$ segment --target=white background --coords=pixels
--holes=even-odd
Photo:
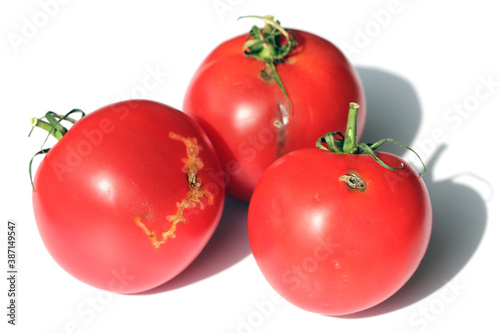
[[[294,1],[242,0],[168,1],[26,0],[3,2],[0,6],[0,111],[2,115],[0,193],[1,276],[6,275],[6,241],[7,219],[15,219],[18,225],[18,315],[16,328],[7,324],[7,285],[5,277],[0,285],[1,332],[92,332],[149,331],[172,332],[407,332],[498,331],[499,267],[499,179],[496,162],[500,98],[499,40],[500,22],[494,0],[461,1],[397,0],[357,1]],[[77,107],[89,112],[105,105],[130,97],[149,98],[181,109],[185,89],[197,66],[216,45],[233,36],[248,32],[256,20],[237,20],[238,16],[273,14],[287,27],[313,32],[333,42],[345,52],[359,71],[368,97],[368,120],[365,141],[393,137],[414,147],[421,155],[429,169],[425,179],[433,201],[434,228],[429,250],[417,273],[401,291],[377,307],[347,318],[327,317],[305,312],[279,299],[263,278],[251,255],[246,234],[246,205],[229,200],[220,227],[206,249],[190,267],[175,279],[148,294],[129,296],[105,293],[79,282],[60,269],[46,251],[37,232],[31,205],[31,189],[27,170],[29,159],[39,148],[43,135],[28,138],[30,116],[42,116],[48,110],[63,113]],[[141,84],[150,71],[156,72],[157,84],[146,90]]]

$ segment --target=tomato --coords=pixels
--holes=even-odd
[[[222,43],[207,56],[195,73],[187,89],[182,110],[194,117],[207,133],[218,152],[224,171],[219,178],[227,182],[227,194],[238,199],[248,202],[257,182],[265,169],[278,158],[287,152],[306,147],[320,136],[334,128],[345,125],[347,118],[346,105],[353,101],[364,105],[365,96],[357,72],[337,47],[328,41],[314,34],[298,30],[287,30],[289,38],[295,45],[288,54],[277,59],[257,59],[258,55],[243,53],[243,47],[257,38],[254,26],[253,35],[249,40],[247,35],[238,36]],[[364,106],[359,111],[358,123],[359,133],[363,130],[366,116]],[[281,28],[278,24],[267,20],[264,32],[269,29],[273,34]],[[273,66],[283,87],[278,84],[272,70]]]
[[[266,170],[256,187],[249,205],[248,227],[251,249],[258,266],[269,283],[279,294],[293,304],[308,311],[326,315],[343,315],[360,311],[380,303],[392,295],[404,285],[416,270],[428,246],[432,225],[432,215],[429,195],[422,177],[413,168],[400,158],[392,154],[382,152],[373,154],[392,170],[378,164],[369,153],[336,153],[315,148],[308,148],[292,152],[280,158]]]
[[[61,267],[76,278],[95,287],[119,293],[136,293],[156,287],[177,275],[191,263],[204,247],[216,228],[221,216],[224,200],[224,188],[219,186],[214,178],[221,170],[220,162],[207,136],[197,124],[185,114],[168,106],[153,101],[133,100],[109,105],[81,118],[67,131],[41,161],[33,181],[33,209],[39,233],[49,253]],[[41,128],[48,123],[34,119]]]

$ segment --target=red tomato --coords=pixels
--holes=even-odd
[[[328,41],[311,33],[292,29],[298,46],[287,56],[275,66],[291,104],[289,110],[286,96],[266,69],[266,63],[244,54],[243,49],[247,35],[242,35],[220,44],[203,62],[194,75],[186,92],[183,110],[194,117],[207,133],[218,152],[224,171],[220,178],[225,180],[228,185],[227,194],[241,200],[248,201],[257,182],[264,170],[280,156],[296,149],[307,147],[321,135],[340,125],[344,126],[347,118],[344,106],[353,101],[364,105],[364,94],[360,80],[355,70],[338,48]],[[365,121],[365,110],[361,108],[358,120],[358,127],[361,134]]]
[[[404,285],[416,270],[427,248],[430,237],[432,221],[431,203],[426,187],[420,175],[400,158],[388,153],[376,153],[377,157],[390,166],[397,167],[404,163],[403,170],[390,170],[381,166],[369,154],[339,154],[319,149],[310,148],[294,151],[280,158],[267,169],[258,183],[249,205],[248,227],[251,250],[260,269],[271,286],[283,297],[300,308],[313,312],[328,315],[343,315],[363,310],[380,303],[392,295]]]
[[[121,293],[136,293],[153,288],[171,279],[187,267],[201,251],[213,233],[221,217],[224,199],[224,189],[217,185],[214,175],[221,172],[220,163],[208,138],[197,124],[183,113],[168,106],[151,101],[133,100],[106,106],[82,118],[59,140],[40,163],[34,179],[33,204],[38,230],[47,249],[58,264],[77,279],[98,288]]]

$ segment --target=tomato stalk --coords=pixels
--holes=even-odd
[[[32,128],[37,127],[41,128],[47,132],[58,140],[59,140],[63,137],[64,133],[60,131],[55,129],[51,124],[40,119],[35,117],[31,117],[30,124]]]
[[[361,154],[366,153],[373,157],[377,163],[386,168],[392,170],[400,170],[404,168],[403,162],[399,168],[391,167],[384,162],[376,155],[374,151],[386,142],[391,142],[411,151],[416,155],[422,164],[424,169],[423,176],[426,172],[426,167],[419,155],[411,148],[396,140],[389,138],[380,140],[372,144],[360,143],[357,142],[357,117],[359,106],[357,103],[350,103],[345,135],[338,131],[336,132],[330,132],[319,138],[316,143],[317,148],[330,151],[339,154]],[[322,144],[326,142],[326,147]]]
[[[260,30],[257,26],[253,26],[243,47],[244,54],[266,63],[266,69],[262,71],[261,75],[266,79],[272,77],[284,94],[286,98],[288,106],[287,113],[283,115],[285,119],[290,111],[290,100],[283,83],[276,70],[276,65],[283,61],[288,56],[292,49],[298,45],[292,31],[283,28],[278,20],[274,20],[273,16],[267,16],[243,16],[239,18],[256,18],[262,20],[265,24],[264,28]],[[285,38],[286,42],[282,45],[281,41],[281,35]]]
[[[67,133],[68,129],[64,127],[61,123],[63,121],[67,121],[74,124],[78,121],[68,116],[76,113],[80,113],[82,118],[85,114],[82,110],[78,109],[74,109],[65,114],[66,115],[61,115],[51,111],[47,112],[44,117],[40,118],[32,117],[30,120],[31,130],[28,136],[30,136],[36,126],[48,132],[48,134],[45,140],[42,144],[41,150],[36,153],[31,159],[29,163],[29,172],[31,184],[33,188],[32,167],[33,159],[38,155],[42,155],[47,154],[50,150],[50,148],[43,148],[49,136],[51,135],[59,141]]]

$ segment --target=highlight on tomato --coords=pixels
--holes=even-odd
[[[221,172],[221,165],[209,139],[200,127],[186,114],[164,104],[145,100],[130,100],[109,105],[87,115],[76,109],[64,115],[48,112],[41,118],[32,118],[32,126],[46,130],[58,140],[52,148],[40,150],[39,154],[45,154],[33,178],[33,208],[37,226],[45,247],[57,263],[72,276],[94,287],[118,293],[136,293],[156,287],[175,277],[189,265],[203,249],[217,227],[222,213],[225,191],[217,182],[216,175]],[[77,114],[85,115],[78,120],[73,119]],[[62,123],[72,125],[68,131]]]
[[[346,104],[356,102],[362,105],[358,117],[358,134],[362,133],[366,117],[364,90],[357,72],[345,56],[334,44],[315,34],[295,29],[287,29],[271,16],[249,16],[263,21],[266,25],[261,29],[254,25],[249,34],[240,35],[218,45],[205,59],[195,73],[187,89],[182,110],[191,115],[204,129],[216,148],[224,171],[218,178],[227,183],[227,192],[230,196],[248,202],[258,180],[266,168],[279,157],[296,149],[308,147],[309,143],[333,128],[344,126],[347,120]]]
[[[316,148],[300,149],[285,155],[272,164],[264,173],[257,185],[250,202],[248,220],[248,230],[251,249],[258,266],[269,283],[282,297],[302,309],[325,315],[345,315],[373,307],[390,297],[406,283],[419,266],[428,246],[432,227],[432,214],[430,198],[422,177],[415,169],[397,155],[373,151],[388,141],[412,149],[392,139],[384,139],[371,145],[356,142],[356,117],[359,106],[351,102],[346,131],[329,133],[319,138]]]

